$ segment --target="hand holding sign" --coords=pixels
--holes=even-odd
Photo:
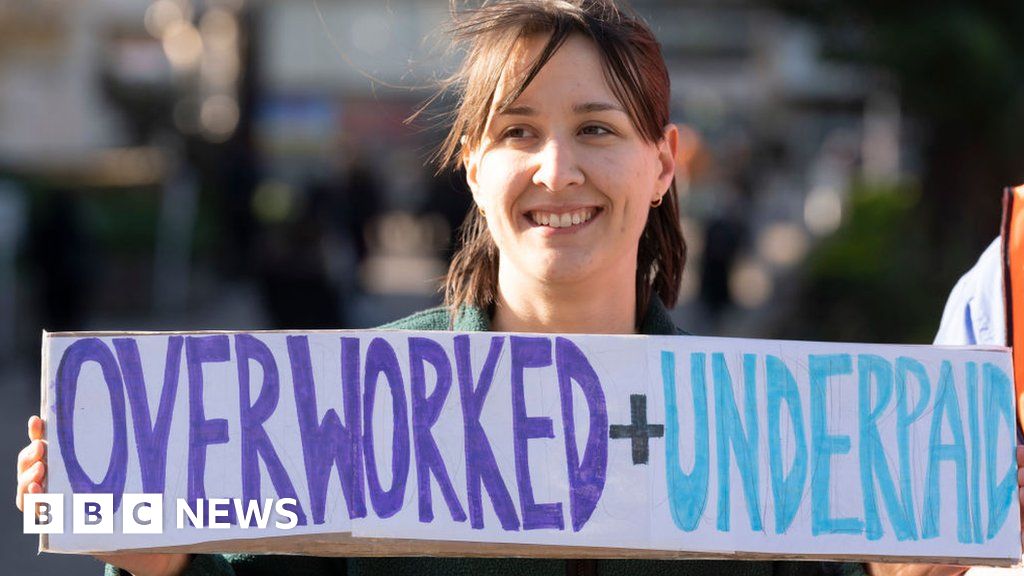
[[[19,510],[23,510],[23,499],[25,494],[35,494],[43,492],[42,484],[45,478],[45,464],[44,459],[46,444],[43,438],[43,420],[35,415],[28,420],[28,435],[30,442],[19,454],[17,464],[17,471],[18,483],[16,495],[16,504]]]
[[[30,442],[19,454],[17,463],[18,483],[16,494],[16,506],[23,511],[24,499],[25,494],[42,494],[47,469],[43,460],[46,448],[46,442],[43,438],[44,422],[38,415],[32,415],[28,422],[28,435]],[[173,576],[183,573],[191,558],[189,554],[145,553],[94,555],[99,560],[130,572],[136,576]]]

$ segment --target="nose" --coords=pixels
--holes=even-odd
[[[536,167],[533,177],[533,184],[543,186],[553,192],[561,191],[571,186],[583,184],[585,178],[577,159],[577,155],[571,142],[567,142],[563,138],[553,137],[537,152]]]

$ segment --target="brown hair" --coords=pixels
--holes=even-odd
[[[458,98],[450,130],[437,155],[442,168],[460,167],[465,153],[481,143],[491,108],[502,109],[510,106],[571,34],[580,34],[592,41],[600,52],[607,82],[622,103],[643,140],[658,143],[669,120],[669,78],[659,43],[639,16],[620,8],[611,0],[491,0],[455,16],[452,31],[454,45],[468,47],[462,66],[445,82],[442,93],[454,90]],[[638,329],[654,291],[669,308],[675,306],[687,253],[679,220],[678,200],[674,178],[660,206],[651,209],[638,246],[636,282],[636,322]],[[445,302],[453,321],[464,305],[472,306],[493,312],[498,286],[498,250],[488,230],[485,219],[472,208],[461,227],[461,246],[452,261],[444,285]],[[502,102],[494,103],[497,87],[508,60],[522,39],[540,34],[550,35],[540,55]]]

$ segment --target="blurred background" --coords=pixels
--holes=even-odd
[[[0,390],[0,462],[13,469],[27,417],[38,410],[40,330],[367,328],[439,302],[438,285],[453,249],[453,236],[471,202],[458,173],[437,175],[426,162],[445,131],[439,106],[411,125],[404,122],[431,94],[431,83],[453,67],[441,30],[449,9],[447,0],[81,0],[0,0]],[[1001,188],[1024,180],[1024,3],[1017,0],[979,2],[847,0],[634,0],[661,40],[672,78],[674,118],[683,132],[678,177],[689,256],[676,321],[694,334],[875,342],[930,343],[950,288],[998,232]],[[21,533],[21,517],[11,505],[0,524],[0,555],[9,573],[99,572],[99,565],[87,557],[35,556],[36,538]]]

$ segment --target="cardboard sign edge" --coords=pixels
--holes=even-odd
[[[44,429],[43,433],[44,441],[48,442],[48,437],[49,431],[46,425],[46,418],[50,402],[47,385],[50,348],[50,336],[52,335],[43,329],[42,334],[41,366],[40,375],[40,408],[39,417],[43,419],[44,423]],[[48,551],[49,545],[47,534],[39,534],[39,540],[38,553]],[[49,450],[45,450],[43,456],[43,461],[48,471],[50,463],[48,462]],[[48,492],[48,481],[44,479],[43,492]]]
[[[518,544],[353,537],[350,533],[323,533],[325,534],[225,540],[178,546],[97,551],[104,554],[126,552],[180,553],[184,552],[200,554],[245,553],[348,557],[404,557],[525,558],[560,559],[739,560],[782,560],[815,561],[954,564],[971,566],[1013,567],[1021,565],[1019,559],[1011,558],[884,556],[731,552],[681,551],[619,548]],[[44,551],[52,553],[91,553],[87,551],[75,552]]]

